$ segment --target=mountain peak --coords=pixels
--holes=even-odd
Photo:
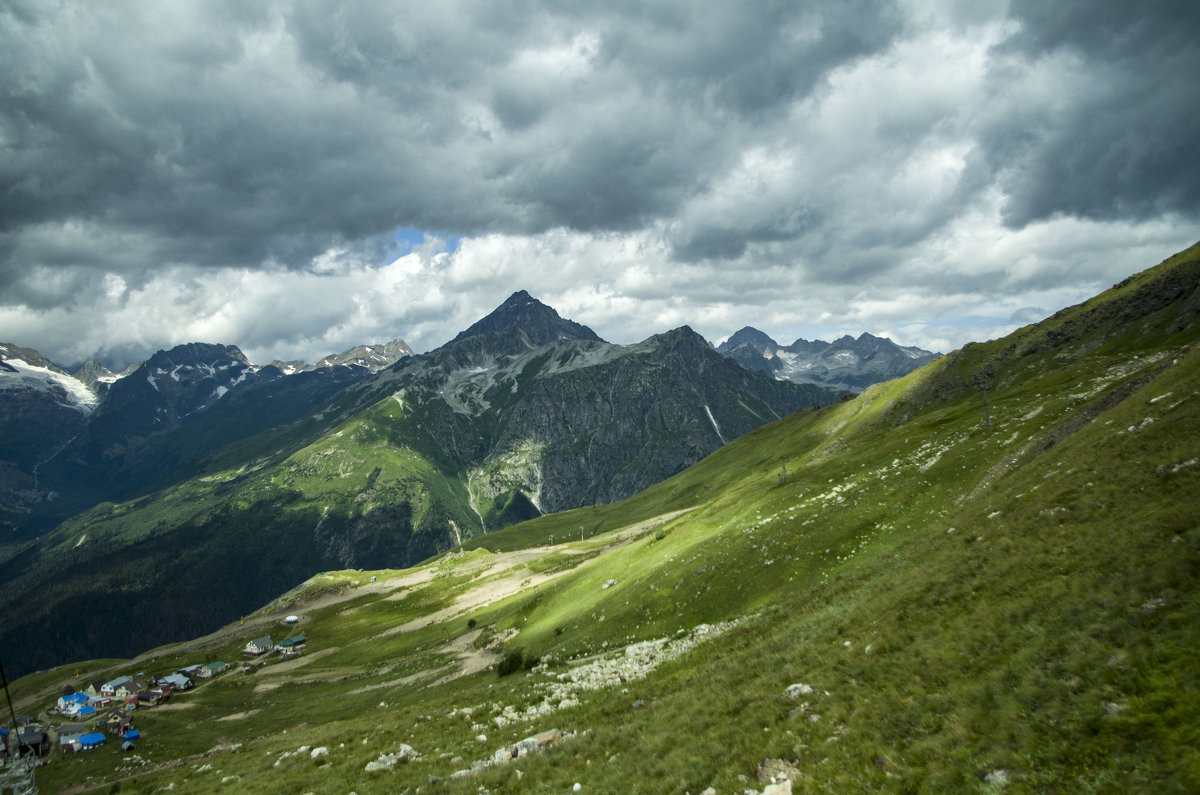
[[[178,345],[170,349],[158,351],[143,365],[153,367],[162,367],[170,365],[181,366],[209,366],[217,362],[232,361],[247,367],[253,366],[238,346],[199,342],[193,342]]]
[[[757,352],[761,353],[766,350],[773,350],[779,347],[778,343],[765,333],[753,327],[746,326],[733,334],[716,349],[720,352],[725,354],[739,347],[747,347]]]
[[[501,304],[501,308],[509,306],[518,306],[533,302],[540,303],[525,290],[518,290],[511,294],[507,300]]]
[[[454,344],[473,337],[486,336],[517,343],[521,347],[534,347],[565,339],[603,341],[588,327],[563,318],[552,308],[533,297],[526,290],[518,290],[511,295],[492,312],[455,337],[450,344]]]

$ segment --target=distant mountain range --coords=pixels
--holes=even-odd
[[[41,666],[84,655],[121,654],[225,622],[320,570],[407,566],[477,536],[541,514],[623,499],[683,470],[738,436],[799,409],[823,406],[844,396],[842,391],[772,379],[719,354],[687,326],[630,345],[614,345],[520,290],[444,346],[422,355],[407,355],[375,373],[357,363],[308,369],[252,366],[236,347],[196,343],[160,352],[89,402],[84,388],[74,401],[61,385],[23,392],[27,410],[14,413],[9,422],[43,425],[35,410],[70,411],[72,423],[38,440],[36,455],[9,453],[5,517],[28,532],[63,522],[36,540],[0,546],[0,580],[11,584],[1,598],[26,601],[26,607],[0,611],[0,632]],[[218,572],[226,586],[212,589]]]
[[[296,362],[286,370],[273,364],[257,368],[234,346],[191,343],[160,352],[116,375],[92,361],[73,374],[30,349],[0,342],[0,474],[0,529],[40,531],[99,501],[121,499],[188,474],[198,460],[234,440],[259,433],[313,409],[346,386],[363,379],[413,352],[401,339],[382,345],[357,347],[311,366]]]
[[[798,339],[790,345],[783,346],[761,331],[747,325],[716,347],[718,351],[745,366],[785,380],[859,392],[871,384],[899,377],[927,364],[940,355],[920,348],[900,346],[890,340],[864,333],[856,339],[847,335],[831,343],[818,340],[810,341]]]

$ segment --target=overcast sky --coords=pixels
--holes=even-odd
[[[630,343],[686,323],[714,342],[749,324],[783,342],[867,331],[941,352],[1000,335],[1070,305],[1200,240],[1200,3],[1085,0],[830,2],[521,2],[517,0],[350,3],[326,1],[6,0],[0,7],[0,339],[33,348],[67,366],[95,357],[114,367],[189,340],[237,344],[254,361],[320,357],[358,344],[402,337],[419,352],[439,346],[521,288],[613,342]]]

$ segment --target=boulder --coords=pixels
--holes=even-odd
[[[804,683],[798,683],[788,686],[784,692],[784,696],[787,698],[795,699],[801,696],[810,694],[814,691],[811,685]]]
[[[759,784],[774,784],[799,779],[803,773],[791,763],[781,759],[767,758],[758,766],[757,777]]]

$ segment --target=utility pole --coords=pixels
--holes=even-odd
[[[781,465],[782,469],[781,480],[781,484],[786,484],[787,482],[786,461],[787,463],[788,457],[786,456],[780,456]]]
[[[987,389],[986,387],[981,387],[983,395],[984,407],[984,427],[990,429],[991,425],[990,414],[990,405],[988,400]]]
[[[19,757],[20,737],[20,732],[17,723],[16,717],[8,687],[8,681],[3,671],[2,661],[0,661],[0,680],[3,684],[4,693],[7,701],[12,722],[13,729],[17,742],[17,754]]]

